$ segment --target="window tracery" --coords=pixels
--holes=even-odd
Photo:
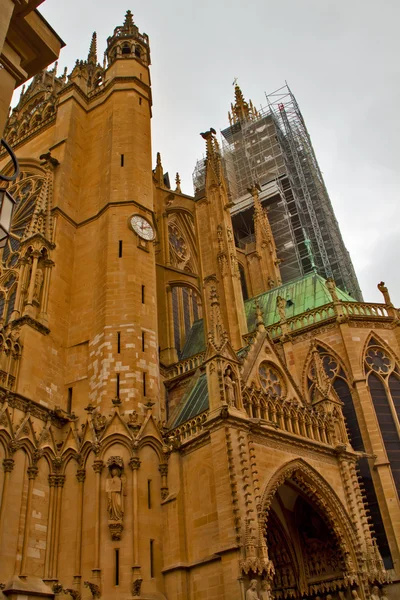
[[[44,176],[28,172],[22,172],[19,178],[13,185],[9,187],[9,191],[15,199],[16,203],[12,220],[10,234],[3,251],[2,261],[4,267],[9,268],[15,266],[18,260],[21,243],[25,236],[33,215],[36,202],[38,198],[44,182]]]
[[[315,347],[319,357],[319,363],[328,382],[342,404],[342,411],[353,449],[360,452],[365,452],[365,447],[347,375],[338,357],[318,343]],[[370,467],[367,458],[359,458],[359,469],[365,491],[380,552],[387,568],[392,568],[393,564],[388,543],[372,478]],[[309,396],[312,402],[316,389],[316,369],[314,360],[309,361],[307,373],[307,384]],[[383,360],[379,356],[379,361]]]
[[[266,361],[264,361],[259,364],[258,374],[261,386],[267,394],[282,396],[286,396],[286,386],[284,382],[283,378],[277,368],[272,364]]]
[[[391,468],[397,492],[400,498],[400,450],[399,446],[400,434],[400,371],[393,356],[375,339],[371,338],[365,351],[364,362],[368,385],[386,452]]]

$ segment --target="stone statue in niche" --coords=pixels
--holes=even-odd
[[[257,589],[258,583],[256,579],[254,579],[250,581],[250,586],[247,591],[246,594],[246,600],[260,600],[258,594]]]
[[[225,372],[224,378],[224,382],[226,395],[226,399],[228,406],[230,406],[238,408],[237,397],[237,383],[232,372],[232,368],[228,367]]]
[[[261,581],[260,600],[272,600],[270,583],[265,579]]]
[[[336,289],[336,285],[335,281],[332,277],[328,277],[326,281],[326,286],[332,298],[333,302],[338,302],[339,300]]]
[[[43,284],[43,278],[44,280],[43,272],[41,269],[37,269],[35,276],[34,288],[33,295],[33,302],[39,305],[40,301],[40,296]]]
[[[279,316],[281,321],[287,320],[286,319],[286,306],[287,302],[285,298],[278,296],[276,299],[276,303]]]
[[[360,600],[360,598],[358,594],[357,590],[352,590],[351,593],[351,598],[355,600]]]
[[[373,586],[371,591],[370,600],[382,600],[379,588],[378,586]]]
[[[124,505],[124,496],[126,496],[126,477],[124,474],[124,467],[122,458],[118,456],[114,456],[109,458],[107,462],[108,472],[106,483],[108,521],[108,525],[111,535],[113,541],[120,540],[123,529]]]

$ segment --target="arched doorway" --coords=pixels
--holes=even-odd
[[[338,500],[333,491],[331,499],[327,498],[328,484],[323,485],[324,489],[318,490],[316,481],[319,476],[313,477],[313,470],[307,466],[304,470],[297,464],[281,474],[265,499],[265,536],[269,557],[276,569],[271,584],[272,595],[275,599],[312,600],[319,596],[324,597],[330,594],[335,598],[347,598],[352,587],[357,587],[355,540],[349,542],[349,531],[334,518],[334,511],[331,506],[337,506]],[[347,529],[352,526],[348,522]]]

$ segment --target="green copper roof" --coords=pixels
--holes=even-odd
[[[205,350],[204,329],[203,320],[201,319],[194,322],[188,336],[185,342],[184,346],[180,360],[183,360],[192,356]]]
[[[208,390],[206,373],[202,373],[197,380],[194,386],[189,393],[187,399],[183,402],[183,406],[171,427],[174,428],[198,415],[208,409],[209,405]]]
[[[283,285],[275,288],[256,297],[245,301],[245,309],[248,328],[249,333],[255,329],[255,310],[254,301],[257,297],[263,314],[263,319],[266,327],[276,323],[280,320],[276,304],[276,300],[279,295],[287,300],[286,311],[286,318],[290,318],[332,302],[330,294],[325,283],[325,279],[315,273],[311,273]],[[356,301],[350,295],[337,288],[336,288],[338,299],[345,301]]]
[[[287,302],[286,309],[286,317],[290,318],[332,302],[332,300],[323,278],[314,272],[263,293],[256,297],[245,301],[245,311],[249,333],[255,329],[255,309],[254,302],[257,297],[263,315],[264,323],[266,327],[279,322],[279,315],[276,304],[277,295],[285,298]],[[181,360],[187,358],[205,350],[205,344],[203,320],[199,320],[194,322],[183,349]],[[356,301],[350,295],[336,287],[338,299],[344,301]]]

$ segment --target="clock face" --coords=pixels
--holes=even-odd
[[[155,236],[153,228],[149,221],[143,217],[139,215],[132,216],[130,221],[132,229],[136,232],[138,236],[147,241],[153,240]]]

